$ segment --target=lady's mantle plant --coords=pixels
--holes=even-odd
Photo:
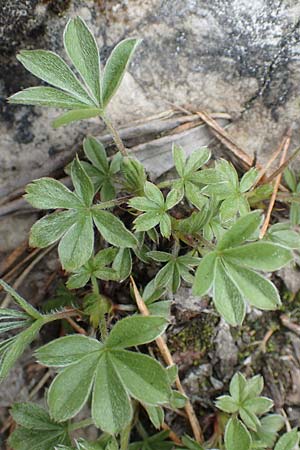
[[[49,412],[31,403],[14,405],[11,413],[18,426],[9,439],[14,450],[68,450],[75,447],[84,450],[133,450],[184,448],[192,450],[204,450],[200,443],[183,436],[181,446],[177,447],[169,440],[167,431],[149,437],[138,418],[140,404],[147,413],[154,427],[160,429],[164,421],[164,407],[176,409],[185,406],[186,398],[172,388],[178,373],[175,366],[165,367],[138,346],[150,343],[164,333],[168,324],[168,302],[162,301],[167,291],[175,293],[183,281],[192,285],[195,296],[211,294],[217,312],[232,326],[241,325],[246,314],[246,304],[265,310],[275,310],[280,304],[279,292],[263,273],[278,270],[293,259],[291,248],[300,248],[299,235],[289,227],[289,238],[281,234],[279,229],[270,230],[265,239],[258,239],[262,216],[262,210],[251,210],[262,191],[254,187],[258,172],[251,168],[240,181],[237,172],[229,162],[221,160],[208,168],[206,165],[212,156],[207,148],[197,150],[187,158],[183,148],[173,146],[174,164],[179,178],[156,185],[149,181],[141,163],[129,155],[105,110],[121,81],[139,40],[127,38],[116,46],[103,69],[100,64],[98,45],[81,17],[69,20],[64,33],[64,48],[76,72],[54,53],[44,50],[21,51],[17,59],[33,74],[51,86],[30,87],[10,97],[9,103],[55,107],[66,111],[53,122],[55,127],[99,115],[109,129],[119,152],[110,161],[102,144],[90,136],[83,141],[84,161],[77,156],[67,168],[74,188],[71,190],[53,178],[36,179],[26,187],[25,199],[35,208],[50,211],[31,227],[30,246],[42,248],[58,242],[58,255],[63,268],[69,275],[67,286],[70,289],[85,289],[83,302],[79,299],[76,309],[62,309],[41,314],[1,280],[1,285],[14,299],[22,310],[0,309],[0,333],[19,329],[19,334],[7,338],[0,344],[1,353],[0,379],[4,376],[46,323],[79,314],[83,320],[90,319],[90,337],[75,333],[52,341],[35,352],[36,360],[47,367],[58,369],[47,394]],[[239,450],[272,447],[282,422],[277,416],[258,417],[270,409],[272,401],[259,396],[262,388],[262,378],[257,377],[247,382],[241,374],[235,376],[230,386],[231,397],[221,397],[216,405],[233,416],[227,423],[224,442],[227,450]],[[127,279],[140,259],[144,265],[158,263],[156,275],[147,286],[142,286],[144,298],[151,315],[144,317],[136,313],[118,321],[111,327],[111,301],[101,293],[101,280],[117,282]],[[75,441],[70,439],[74,430],[93,423],[102,433],[97,442]],[[296,431],[280,439],[275,448],[291,450],[298,439]],[[87,402],[91,407],[91,417],[81,422],[71,422]],[[137,427],[142,441],[130,442],[131,429]],[[186,214],[179,219],[174,215],[177,205],[185,205]],[[235,436],[244,443],[243,449],[237,446]],[[293,444],[281,445],[281,439],[289,440]],[[119,216],[122,207],[122,221]]]

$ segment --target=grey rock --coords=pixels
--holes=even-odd
[[[51,129],[51,121],[59,113],[54,110],[6,104],[5,98],[22,88],[41,83],[19,64],[14,55],[22,48],[48,48],[66,57],[62,44],[62,32],[68,18],[77,14],[84,18],[96,36],[104,63],[113,46],[125,37],[138,36],[143,39],[118,94],[110,106],[110,111],[119,126],[170,108],[168,101],[177,104],[191,104],[197,109],[206,109],[212,112],[229,112],[234,119],[228,131],[251,156],[256,152],[259,162],[264,163],[277,145],[287,125],[297,129],[300,123],[299,83],[300,79],[299,63],[300,35],[299,29],[300,7],[296,0],[255,0],[250,3],[245,0],[146,0],[110,1],[104,11],[97,2],[73,0],[67,1],[53,0],[47,3],[40,0],[0,0],[0,89],[1,103],[0,131],[1,135],[0,152],[1,175],[0,180],[0,196],[23,185],[43,171],[66,164],[79,149],[84,135],[88,133],[99,135],[105,130],[99,120],[89,120],[57,130]],[[159,148],[160,158],[155,157],[152,165],[162,172],[170,167],[170,143]],[[199,129],[188,134],[187,151],[203,144]],[[148,146],[143,144],[137,148],[147,166],[156,143]],[[292,147],[300,143],[299,135],[294,133]],[[209,134],[206,129],[205,143],[209,142]]]
[[[238,358],[238,349],[234,342],[234,340],[230,331],[230,326],[222,319],[219,324],[215,339],[214,341],[215,345],[215,349],[214,358],[213,364],[219,366],[220,375],[225,381],[230,379],[234,373]]]

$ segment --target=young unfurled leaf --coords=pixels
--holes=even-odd
[[[144,167],[137,159],[130,157],[124,157],[121,164],[121,170],[125,181],[124,186],[127,191],[136,195],[144,195],[144,188],[147,178]]]
[[[66,51],[75,68],[81,76],[90,92],[96,104],[102,105],[102,98],[100,84],[100,63],[98,47],[94,37],[83,20],[79,17],[70,20],[66,26],[64,33],[64,43]]]
[[[110,247],[105,249],[101,250],[94,256],[89,259],[88,262],[72,273],[68,280],[67,285],[68,289],[76,289],[85,286],[92,277],[99,279],[106,280],[114,280],[118,278],[118,274],[113,268],[109,267],[112,263],[117,254],[118,250],[112,247]]]
[[[128,202],[129,206],[145,213],[138,216],[134,221],[136,231],[147,231],[159,224],[162,236],[169,238],[171,234],[171,221],[167,211],[177,204],[181,198],[177,190],[174,190],[170,192],[165,200],[160,190],[153,184],[149,182],[146,182],[144,188],[145,197],[135,197]]]
[[[94,186],[94,191],[98,192],[100,189],[101,201],[108,201],[116,197],[116,192],[114,184],[114,179],[116,174],[120,169],[121,158],[119,152],[115,155],[110,164],[108,160],[105,149],[101,142],[90,136],[90,137],[85,138],[83,144],[84,152],[89,162],[81,161],[82,165],[89,176]]]
[[[102,430],[111,434],[117,433],[130,423],[132,416],[132,409],[129,397],[133,397],[145,404],[156,406],[168,402],[171,397],[171,390],[166,370],[156,361],[145,355],[124,350],[124,347],[139,345],[154,339],[162,333],[166,325],[165,319],[153,316],[146,317],[134,316],[118,322],[103,345],[98,341],[84,336],[71,336],[59,339],[39,349],[36,353],[39,361],[50,366],[66,366],[55,379],[51,385],[48,395],[48,401],[51,414],[55,420],[61,422],[74,416],[83,406],[92,390],[92,416],[95,422]],[[72,383],[67,382],[72,378]]]
[[[177,172],[181,179],[172,186],[182,195],[185,195],[188,200],[200,210],[201,210],[206,200],[201,191],[199,184],[196,180],[200,169],[210,158],[211,154],[207,148],[200,149],[193,152],[187,160],[184,150],[179,145],[173,145],[173,158]]]
[[[129,38],[122,41],[115,47],[107,61],[104,70],[102,80],[102,93],[103,107],[105,108],[117,90],[123,78],[123,77],[136,48],[141,40]]]
[[[175,293],[178,289],[180,285],[181,278],[189,283],[193,283],[194,278],[191,272],[193,269],[193,267],[198,265],[200,260],[199,258],[186,255],[175,257],[173,255],[163,252],[154,251],[152,252],[148,252],[148,255],[153,259],[159,262],[168,261],[166,265],[157,273],[154,283],[157,288],[166,288]]]
[[[225,442],[226,450],[250,450],[252,442],[251,436],[246,427],[242,423],[242,422],[235,418],[233,418],[228,421],[225,432]]]

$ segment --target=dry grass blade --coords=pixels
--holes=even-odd
[[[188,399],[186,402],[185,409],[195,438],[197,442],[202,443],[203,441],[203,434],[199,422],[197,418],[191,402]],[[158,337],[156,340],[157,345],[160,351],[165,362],[169,366],[174,365],[174,361],[167,345],[162,337]],[[136,286],[134,279],[130,277],[133,288],[136,301],[138,308],[141,313],[146,316],[150,315],[149,311]],[[175,382],[177,388],[179,392],[186,396],[184,389],[178,376],[177,377]]]
[[[241,161],[242,165],[248,169],[252,166],[254,162],[253,158],[248,155],[230,136],[207,112],[203,111],[196,111],[196,113],[211,129],[213,133],[237,158]]]
[[[272,181],[275,177],[282,173],[285,169],[290,163],[298,154],[300,151],[300,147],[296,149],[291,156],[282,163],[276,171],[267,178],[266,183],[268,183]]]
[[[278,147],[273,153],[265,166],[260,170],[255,184],[253,187],[253,189],[258,185],[273,163],[277,158],[282,151],[285,141],[285,139],[284,138]],[[266,182],[266,180],[263,181]]]
[[[265,220],[261,229],[259,237],[261,239],[263,238],[268,228],[271,217],[272,211],[276,200],[277,194],[279,188],[282,175],[281,171],[277,176],[275,180],[273,192],[270,201],[268,209]],[[284,164],[291,139],[291,132],[289,131],[283,140],[282,150],[282,154],[280,162],[280,167]]]

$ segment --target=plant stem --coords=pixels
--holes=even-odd
[[[71,432],[81,428],[85,428],[86,427],[94,424],[93,420],[92,418],[88,418],[78,422],[73,423],[69,425],[69,431]]]
[[[129,442],[131,431],[131,422],[125,429],[121,431],[120,438],[120,450],[128,450]]]
[[[100,316],[99,325],[101,336],[103,340],[107,337],[107,327],[105,315],[104,308],[101,307],[100,310],[101,314]],[[93,292],[99,296],[99,301],[102,301],[102,299],[99,292],[99,288],[97,280],[95,276],[92,276],[91,278],[93,290]]]
[[[109,130],[116,145],[116,146],[120,152],[123,156],[128,156],[128,153],[126,149],[118,132],[110,120],[104,112],[101,116],[102,119]]]

